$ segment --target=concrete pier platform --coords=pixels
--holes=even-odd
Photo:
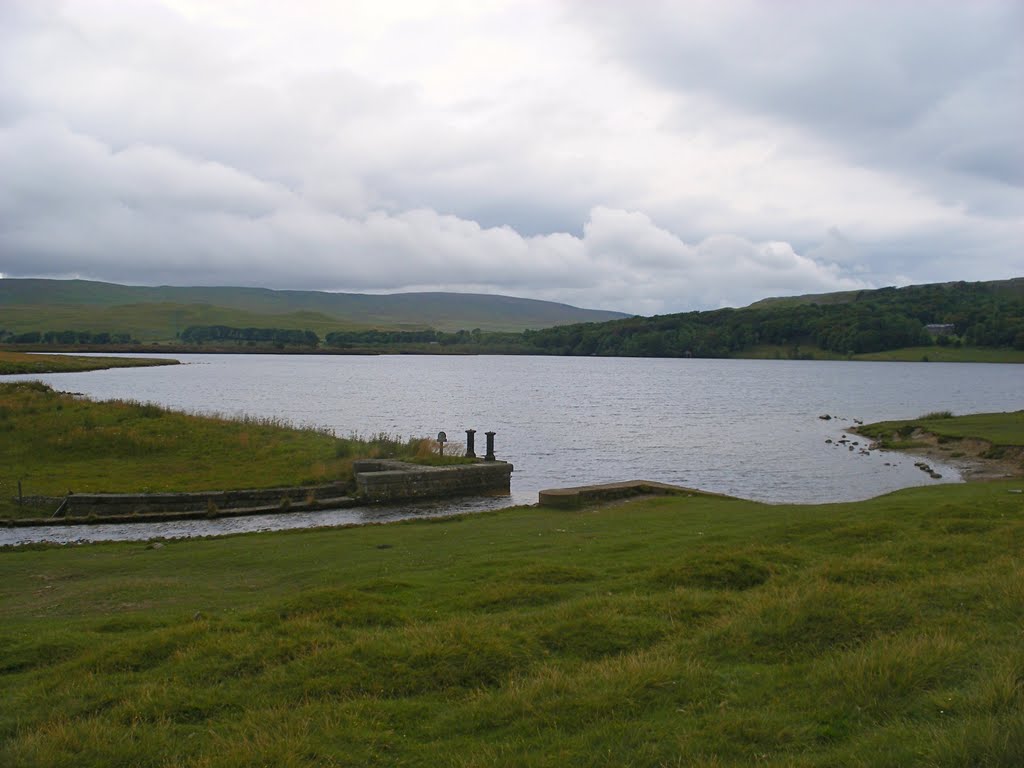
[[[540,490],[538,502],[540,506],[556,508],[573,509],[592,504],[645,495],[673,495],[726,497],[721,494],[712,493],[686,487],[645,480],[635,480],[622,482],[557,489]]]

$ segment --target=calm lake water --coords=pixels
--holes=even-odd
[[[3,378],[38,378],[61,390],[83,393],[94,399],[119,398],[153,402],[191,412],[264,416],[331,428],[341,435],[385,432],[402,436],[434,436],[443,429],[454,444],[464,444],[464,429],[476,428],[478,454],[483,453],[485,431],[495,431],[497,457],[514,463],[511,498],[469,502],[469,509],[536,502],[539,489],[643,478],[770,502],[820,502],[862,499],[911,485],[959,481],[957,470],[934,464],[944,479],[936,482],[913,466],[914,458],[875,451],[869,456],[824,442],[839,438],[852,422],[914,417],[938,409],[959,413],[1024,409],[1024,365],[488,356],[343,356],[175,355],[181,366]],[[190,536],[229,531],[368,521],[363,511],[281,516],[292,520],[205,521],[184,532]],[[445,505],[373,511],[371,520],[411,514],[441,514],[462,510]],[[0,543],[36,539],[41,535],[25,530],[0,531]],[[68,538],[107,537],[99,526],[68,531]],[[166,530],[149,532],[145,536],[173,534]]]

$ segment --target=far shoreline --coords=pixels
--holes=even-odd
[[[88,356],[87,354],[12,351],[0,349],[0,376],[82,372],[120,368],[155,367],[181,364],[178,360],[166,358]]]
[[[155,342],[148,345],[101,345],[35,346],[31,349],[24,349],[10,344],[0,345],[0,374],[21,372],[3,370],[3,356],[10,355],[38,358],[45,355],[54,357],[104,355],[266,355],[295,356],[374,356],[397,355],[422,356],[455,356],[459,357],[484,355],[515,356],[575,357],[582,355],[546,354],[543,350],[461,345],[456,348],[437,345],[390,345],[343,348],[265,347],[244,347],[236,345],[202,346]],[[957,347],[935,345],[931,347],[913,347],[861,354],[843,355],[815,348],[787,348],[772,346],[754,347],[722,357],[597,355],[601,357],[628,359],[713,359],[782,361],[883,362],[927,363],[1024,364],[1024,350],[1006,348]],[[152,365],[170,364],[163,358],[149,358],[156,361]],[[28,372],[63,372],[63,369],[51,371],[23,371]]]

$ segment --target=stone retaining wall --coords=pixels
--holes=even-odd
[[[353,467],[357,485],[356,498],[372,503],[381,503],[412,499],[510,493],[510,477],[513,470],[513,464],[500,461],[482,461],[478,463],[441,466],[421,466],[393,460],[355,461]]]
[[[287,507],[291,505],[305,503],[311,499],[318,501],[345,497],[348,489],[345,484],[333,483],[324,485],[224,491],[209,491],[186,493],[120,494],[71,494],[67,496],[60,516],[112,516],[166,512],[179,512],[216,509],[221,510],[243,509],[257,507]]]

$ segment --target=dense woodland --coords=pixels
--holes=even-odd
[[[223,325],[192,325],[181,333],[178,340],[185,345],[237,346],[314,349],[343,351],[480,352],[564,355],[666,357],[736,357],[756,347],[768,345],[785,349],[787,356],[800,357],[812,347],[844,356],[935,344],[944,345],[1024,349],[1024,279],[998,282],[937,284],[765,301],[747,308],[705,311],[560,326],[520,333],[467,330],[448,332],[433,330],[340,330],[327,333],[323,340],[313,331],[278,328],[239,328]],[[0,331],[0,342],[30,345],[132,344],[129,334],[52,331],[13,334]],[[952,325],[952,332],[930,333],[926,325]]]
[[[777,345],[797,350],[802,346],[813,346],[840,354],[859,354],[935,343],[1024,349],[1024,298],[1019,281],[1006,288],[1006,284],[962,283],[891,288],[844,295],[840,301],[826,295],[815,300],[781,300],[743,309],[727,309],[559,327],[523,333],[525,343],[541,352],[566,355],[593,355],[727,357],[759,345]],[[933,336],[924,327],[930,324],[953,324],[953,334]]]

